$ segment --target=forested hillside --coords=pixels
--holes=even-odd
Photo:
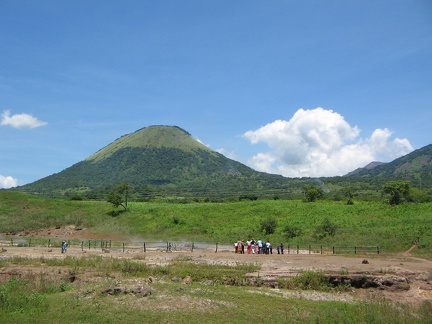
[[[79,197],[85,199],[105,199],[107,193],[118,184],[128,182],[133,189],[132,200],[146,200],[158,198],[193,199],[199,200],[276,198],[302,198],[305,186],[317,186],[326,194],[336,199],[342,199],[348,189],[361,197],[379,197],[382,191],[382,187],[387,181],[405,179],[412,181],[412,185],[427,191],[432,189],[432,144],[394,161],[371,169],[359,169],[346,176],[315,179],[311,178],[287,178],[279,175],[269,174],[257,171],[210,149],[196,140],[187,131],[175,126],[151,126],[139,130],[131,134],[123,136],[86,159],[60,172],[12,190],[51,197]]]

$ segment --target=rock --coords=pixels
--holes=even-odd
[[[146,286],[142,287],[139,287],[132,290],[131,293],[133,293],[133,294],[141,297],[145,297],[151,295],[152,291],[152,289],[150,287]]]
[[[192,278],[190,276],[186,276],[183,280],[183,283],[186,284],[191,284],[192,282]]]
[[[128,294],[132,294],[136,296],[145,297],[151,294],[152,293],[152,289],[148,286],[142,287],[143,286],[139,286],[129,290],[122,287],[113,287],[115,288],[110,287],[106,289],[101,292],[102,294],[115,295],[119,295],[124,294],[122,295]]]

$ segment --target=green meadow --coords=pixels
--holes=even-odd
[[[392,206],[384,201],[357,201],[351,206],[342,201],[319,200],[315,202],[304,202],[300,200],[261,200],[218,203],[204,202],[179,203],[165,202],[129,202],[127,212],[114,209],[112,205],[103,201],[77,201],[45,198],[7,191],[0,193],[0,233],[17,232],[57,226],[74,225],[87,228],[98,235],[116,235],[137,238],[148,241],[152,240],[187,241],[230,244],[239,239],[246,240],[251,238],[268,240],[274,244],[282,242],[286,245],[290,244],[336,246],[379,246],[382,252],[406,251],[416,239],[420,243],[416,253],[427,255],[431,253],[432,245],[432,203],[408,203]],[[335,229],[333,233],[323,232],[322,225],[325,220]],[[265,224],[271,224],[270,229],[265,228]]]

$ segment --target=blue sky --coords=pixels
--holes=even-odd
[[[343,175],[374,160],[388,162],[432,142],[432,2],[427,0],[361,1],[293,1],[173,1],[52,1],[0,0],[0,189],[26,184],[60,171],[84,159],[123,135],[151,125],[177,125],[211,148],[258,170],[292,177]]]

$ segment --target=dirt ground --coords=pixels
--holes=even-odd
[[[78,247],[72,247],[68,249],[67,254],[62,254],[59,248],[37,247],[15,247],[5,246],[0,248],[0,259],[16,256],[35,258],[43,257],[48,258],[63,258],[67,255],[75,257],[82,257],[90,255],[97,255],[122,258],[133,258],[141,260],[149,264],[160,265],[168,264],[173,258],[186,257],[192,262],[213,264],[232,265],[240,263],[253,263],[261,266],[259,273],[248,274],[250,278],[257,277],[269,281],[276,281],[280,277],[297,276],[300,272],[310,270],[317,271],[321,270],[336,277],[346,277],[355,278],[370,277],[381,283],[375,287],[361,288],[353,288],[351,292],[360,297],[369,298],[384,298],[394,301],[418,306],[427,301],[432,302],[432,261],[412,256],[408,253],[390,254],[338,255],[304,254],[274,254],[268,255],[246,254],[236,254],[231,251],[223,250],[217,253],[198,249],[191,252],[179,252],[151,251],[145,253],[141,251],[130,251],[108,250],[104,251],[100,249],[84,250]],[[76,238],[90,239],[91,235],[84,230],[70,227],[61,229],[49,229],[35,233],[21,233],[21,236],[26,236]],[[7,268],[0,268],[0,281],[4,281],[9,274],[18,271],[13,265]],[[32,271],[38,271],[33,266]]]

